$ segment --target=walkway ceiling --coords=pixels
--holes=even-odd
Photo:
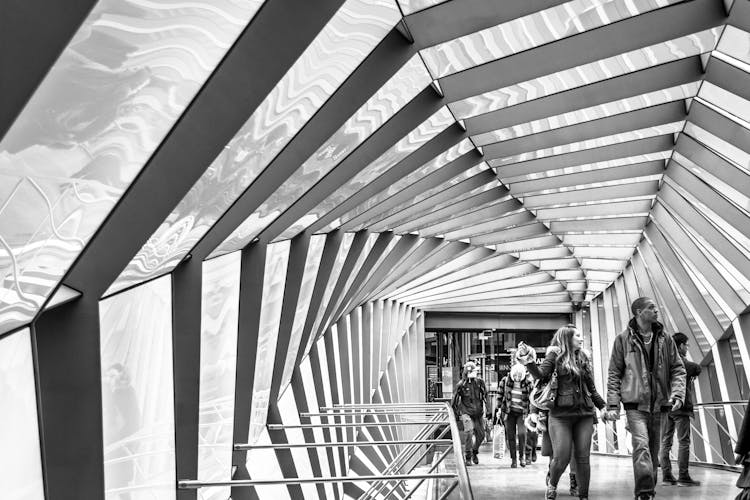
[[[99,1],[85,19],[63,20],[74,35],[40,83],[21,80],[12,95],[31,96],[13,121],[2,114],[0,152],[0,277],[0,334],[28,323],[51,301],[69,300],[77,291],[102,298],[168,273],[187,259],[211,259],[257,242],[270,243],[307,234],[347,231],[393,232],[396,236],[381,244],[379,264],[390,258],[392,272],[357,291],[356,299],[395,298],[428,311],[566,312],[602,293],[622,272],[654,222],[679,237],[681,229],[673,214],[695,209],[697,199],[722,215],[711,222],[737,241],[736,251],[746,242],[750,100],[750,3],[745,0],[598,0],[499,2],[492,0],[322,0],[313,6],[289,0],[197,2],[191,7]],[[695,175],[706,171],[718,184],[712,187]],[[721,212],[724,195],[735,203]],[[715,186],[735,186],[720,195]]]

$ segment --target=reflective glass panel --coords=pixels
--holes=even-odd
[[[0,333],[29,322],[114,206],[261,5],[262,0],[198,0],[186,3],[103,0],[97,2],[0,143]]]
[[[312,210],[280,235],[278,239],[284,239],[293,237],[378,177],[429,141],[452,124],[454,120],[447,107],[443,107],[435,113],[360,172],[320,203]]]
[[[477,146],[481,146],[560,128],[607,117],[677,100],[693,97],[698,92],[699,82],[687,84],[587,108],[582,109],[522,124],[477,135],[473,137]]]
[[[30,330],[26,328],[0,339],[0,418],[0,441],[2,445],[0,453],[0,483],[3,497],[8,499],[41,500],[45,499],[42,470],[34,368]]]
[[[719,27],[666,42],[555,73],[452,103],[449,106],[457,119],[464,119],[586,85],[675,60],[692,56],[711,51],[715,46],[721,32]]]
[[[233,443],[236,363],[238,324],[241,257],[240,251],[203,263],[201,326],[200,379],[198,461],[198,479],[205,481],[225,481],[231,479]],[[198,490],[198,498],[204,500],[224,500],[230,496],[230,487],[202,488]]]
[[[422,50],[425,61],[433,77],[438,78],[561,39],[668,5],[677,3],[682,0],[575,0],[535,13]]]
[[[268,245],[266,256],[262,295],[262,302],[260,315],[252,399],[248,443],[256,443],[265,429],[271,386],[276,354],[276,348],[287,270],[290,247],[290,242],[287,241]]]
[[[326,238],[324,235],[315,235],[311,237],[305,264],[304,273],[298,296],[296,309],[289,343],[289,347],[285,362],[285,366],[282,378],[281,389],[283,390],[291,379],[303,332],[304,327],[309,311],[309,307],[318,273]]]
[[[373,133],[430,83],[430,77],[419,56],[415,55],[328,140],[309,158],[247,219],[216,250],[213,255],[241,248],[248,244],[252,239],[344,159]]]
[[[387,0],[348,0],[344,4],[271,92],[253,113],[166,220],[132,260],[106,293],[111,293],[154,276],[170,272],[227,209],[242,193],[366,57],[400,18],[396,4]]]
[[[175,499],[175,425],[172,350],[172,327],[171,278],[167,276],[126,291],[100,302],[100,328],[105,496],[106,500],[119,500],[129,495],[132,500]]]

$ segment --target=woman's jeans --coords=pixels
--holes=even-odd
[[[662,412],[656,412],[652,413],[638,410],[626,410],[627,424],[631,434],[633,451],[632,455],[635,485],[634,492],[636,496],[643,494],[654,494],[657,474]]]
[[[517,456],[523,458],[525,452],[526,438],[526,429],[524,423],[524,417],[523,413],[511,409],[505,421],[506,433],[511,460],[515,462]]]
[[[548,422],[548,428],[552,443],[553,455],[550,468],[550,484],[556,487],[560,478],[571,459],[571,455],[574,455],[577,467],[576,474],[580,497],[588,497],[588,493],[590,478],[590,453],[591,443],[594,427],[593,415],[574,417],[557,417],[550,415]]]

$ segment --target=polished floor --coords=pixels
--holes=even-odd
[[[547,457],[540,457],[537,462],[524,468],[510,469],[510,459],[497,460],[492,458],[489,445],[484,445],[480,451],[479,464],[468,468],[475,500],[519,499],[543,499],[545,479],[548,461]],[[592,456],[592,477],[590,491],[590,499],[628,499],[633,498],[632,490],[633,486],[632,465],[628,458],[604,456]],[[733,499],[739,491],[735,486],[738,475],[735,473],[705,468],[693,467],[690,472],[693,478],[702,482],[700,487],[685,487],[658,485],[657,490],[657,499],[699,499],[726,500]],[[567,473],[560,479],[558,499],[564,500],[568,498],[568,477]]]

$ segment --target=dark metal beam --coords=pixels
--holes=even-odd
[[[323,0],[314,3],[302,3],[292,0],[275,0],[265,4],[208,80],[166,138],[76,261],[63,282],[75,289],[100,297],[147,240],[163,222],[247,119],[303,52],[342,4],[344,0]]]
[[[725,141],[746,152],[750,152],[750,130],[744,127],[696,100],[691,104],[688,120]]]
[[[343,239],[343,232],[335,231],[327,235],[321,258],[309,307],[295,363],[295,367],[299,366],[305,354],[305,350],[310,340],[311,335],[317,334],[313,330],[317,315],[321,306],[326,287],[331,277],[331,273],[336,261],[337,256]]]
[[[739,96],[750,101],[750,74],[716,57],[711,57],[708,63],[705,76],[705,80]]]
[[[612,160],[667,151],[671,151],[674,146],[674,136],[669,134],[659,136],[617,143],[611,145],[556,155],[520,162],[508,164],[496,167],[498,178],[505,179],[545,172],[551,170]]]
[[[188,478],[198,477],[199,413],[200,399],[200,371],[203,273],[201,260],[192,259],[184,262],[172,272],[172,341],[174,384],[175,444],[176,480]],[[179,500],[197,499],[197,492],[178,490],[177,495]]]
[[[263,171],[258,177],[202,238],[191,253],[196,257],[203,258],[221,244],[225,239],[277,189],[288,180],[301,165],[327,140],[416,53],[415,47],[404,40],[396,30],[392,30],[347,79]]]
[[[417,214],[434,209],[436,205],[460,198],[471,191],[475,189],[497,180],[494,174],[491,170],[486,170],[456,184],[448,187],[441,192],[422,201],[409,205],[404,206],[402,210],[376,221],[374,220],[368,222],[371,230],[380,231],[395,227],[417,216]],[[419,193],[412,193],[415,196]]]
[[[330,172],[263,231],[257,237],[262,241],[272,241],[336,190],[375,160],[441,108],[445,101],[436,95],[432,88],[428,87],[390,119],[387,126],[380,128],[334,169]]]
[[[290,384],[290,388],[293,392],[298,412],[301,414],[314,410],[309,407],[304,385],[299,367],[295,366],[293,370]],[[323,477],[324,474],[322,469],[318,452],[316,449],[308,449],[308,455],[311,463],[312,471],[314,476]],[[312,429],[303,429],[302,431],[304,442],[312,443],[316,441],[316,437]],[[317,489],[320,498],[325,498],[326,494],[325,489],[323,485],[319,485]]]
[[[474,167],[483,160],[477,150],[473,149],[462,156],[420,179],[378,204],[344,222],[341,226],[341,230],[361,229],[357,226],[366,227],[367,222],[380,214],[391,210],[401,204],[407,203],[418,195],[432,189]]]
[[[465,121],[468,133],[472,136],[578,110],[701,80],[703,76],[701,60],[698,55],[641,70],[525,102],[470,118]]]
[[[267,246],[255,243],[242,250],[240,278],[236,374],[234,416],[234,442],[244,443],[248,442],[252,394],[254,384],[255,366],[257,357],[259,325],[262,303],[263,287]],[[245,463],[247,453],[243,451],[234,451],[232,464],[238,466]],[[244,495],[240,492],[232,491],[232,499],[235,494]]]
[[[722,2],[714,0],[694,0],[661,8],[518,53],[442,78],[440,84],[449,101],[455,101],[505,87],[577,66],[603,59],[719,26],[726,22],[726,15]]]
[[[370,198],[387,189],[396,182],[417,170],[425,164],[460,142],[467,137],[465,131],[456,123],[455,123],[446,129],[374,180],[370,182],[363,188],[340,204],[333,210],[321,217],[309,227],[309,231],[315,232],[325,227],[339,217],[345,214]]]
[[[34,325],[37,353],[43,469],[48,500],[63,500],[77,498],[103,498],[104,492],[102,409],[102,374],[100,364],[99,310],[98,296],[85,295],[77,300],[43,312]]]
[[[62,2],[51,0],[39,0],[31,2],[18,0],[3,2],[0,18],[0,75],[4,75],[0,80],[0,139],[4,136],[52,65],[65,48],[74,34],[97,2],[93,0],[73,0]]]
[[[503,158],[526,152],[535,151],[586,140],[675,122],[686,119],[686,112],[684,102],[680,100],[586,122],[516,138],[484,146],[484,153],[487,158]]]
[[[421,49],[470,34],[488,28],[511,21],[564,3],[568,0],[530,0],[522,2],[498,2],[494,0],[452,0],[409,15],[405,19],[416,45]]]
[[[454,214],[470,210],[498,200],[506,195],[506,190],[503,188],[491,189],[470,197],[461,199],[452,205],[432,211],[424,210],[418,213],[413,213],[410,211],[406,220],[401,221],[393,228],[396,232],[401,233],[412,232],[432,225],[438,222],[452,218]]]

